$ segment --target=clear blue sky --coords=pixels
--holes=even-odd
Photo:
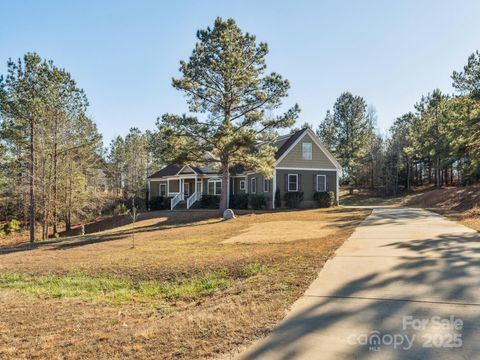
[[[342,91],[349,91],[362,96],[377,109],[380,130],[386,131],[395,118],[410,110],[421,95],[437,88],[452,93],[450,75],[454,69],[461,69],[470,53],[480,48],[480,1],[415,1],[411,0],[393,1],[300,1],[142,1],[52,1],[0,0],[0,73],[5,74],[7,58],[19,58],[24,52],[33,51],[67,69],[87,93],[91,106],[89,112],[103,134],[106,145],[114,135],[125,135],[130,127],[135,126],[143,130],[153,129],[156,118],[164,112],[183,113],[187,108],[182,95],[171,87],[171,78],[178,76],[179,60],[188,58],[195,43],[195,31],[212,24],[216,16],[233,17],[242,29],[257,35],[257,39],[268,43],[270,48],[267,64],[269,70],[278,72],[291,81],[291,90],[285,106],[298,102],[302,110],[299,124],[308,121],[316,126]]]

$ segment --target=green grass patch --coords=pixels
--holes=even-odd
[[[240,276],[244,278],[247,278],[252,277],[262,272],[267,271],[269,267],[266,265],[258,263],[250,263],[242,268],[240,272]]]
[[[122,303],[135,300],[144,301],[178,299],[193,299],[197,297],[210,295],[217,291],[225,289],[232,284],[225,273],[218,272],[170,282],[146,281],[134,282],[130,280],[114,277],[96,277],[80,272],[76,272],[63,275],[53,275],[31,276],[26,274],[8,272],[10,273],[0,273],[0,288],[16,289],[28,294],[40,297],[61,298],[79,298],[87,300],[105,300],[117,303]]]

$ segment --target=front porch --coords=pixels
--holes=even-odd
[[[149,179],[148,185],[149,187],[149,199],[157,197],[162,197],[171,198],[170,205],[170,209],[172,210],[183,203],[187,209],[190,209],[195,203],[201,199],[203,194],[212,195],[221,195],[221,180],[217,175],[211,174],[213,175],[179,175],[155,179]]]

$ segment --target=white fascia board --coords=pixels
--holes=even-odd
[[[337,169],[316,168],[308,168],[290,167],[275,167],[276,170],[288,170],[307,171],[328,171],[339,172],[339,170]]]
[[[286,156],[308,133],[310,137],[316,144],[325,155],[332,163],[337,170],[341,170],[342,168],[341,166],[336,160],[330,152],[326,148],[322,143],[318,137],[311,129],[307,129],[288,149],[282,155],[275,163],[274,166],[276,167]]]

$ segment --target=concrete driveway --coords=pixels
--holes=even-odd
[[[355,231],[325,266],[302,298],[295,303],[289,315],[271,335],[255,344],[239,357],[243,359],[456,359],[480,359],[480,233],[428,211],[408,208],[387,208],[374,208],[372,213]]]

